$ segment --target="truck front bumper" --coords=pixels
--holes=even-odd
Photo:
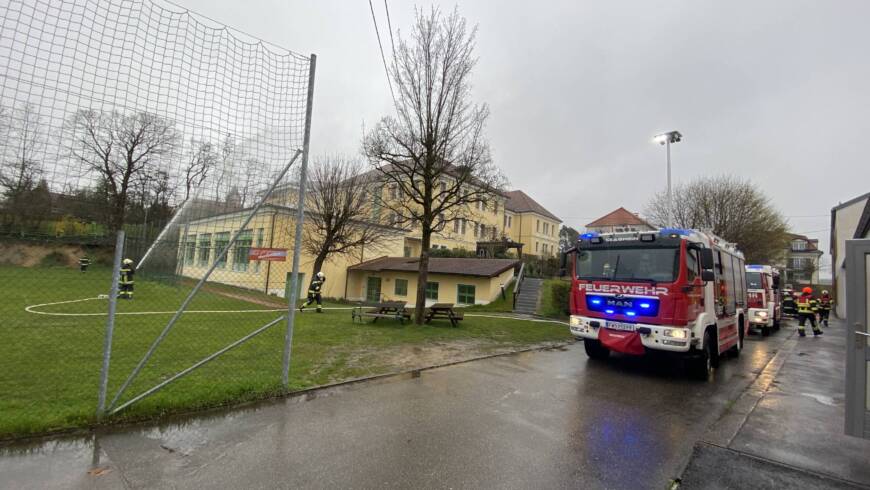
[[[759,308],[750,308],[748,311],[748,318],[750,325],[758,327],[772,327],[774,323],[774,320],[769,313],[767,309]]]
[[[633,332],[637,333],[644,348],[649,349],[676,352],[688,352],[693,344],[699,344],[698,339],[694,337],[691,329],[683,327],[676,327],[639,323],[635,323]],[[602,330],[607,328],[607,321],[603,319],[572,315],[570,319],[570,331],[576,338],[581,339],[599,340],[599,335]],[[611,332],[627,332],[620,329],[607,329]],[[623,324],[626,322],[618,322]]]

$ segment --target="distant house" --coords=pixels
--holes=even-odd
[[[609,233],[620,232],[631,232],[652,231],[657,228],[635,214],[622,207],[621,207],[587,224],[586,227],[587,232]]]
[[[823,253],[818,247],[818,239],[811,239],[806,236],[797,234],[789,234],[790,239],[788,247],[784,254],[785,260],[783,265],[785,270],[785,278],[786,282],[794,285],[803,284],[819,284],[819,262]]]
[[[832,278],[833,286],[836,292],[837,303],[835,312],[838,317],[845,318],[846,312],[846,281],[845,260],[845,241],[851,239],[870,238],[870,192],[838,205],[831,210],[831,235],[830,252],[832,256]]]
[[[470,304],[486,304],[497,298],[501,293],[501,285],[507,286],[514,278],[514,270],[518,263],[516,259],[436,258],[429,258],[428,279],[425,296],[427,304],[441,303]],[[417,273],[419,265],[419,258],[393,257],[380,257],[364,262],[349,266],[348,270],[346,298],[351,300],[384,301],[403,301],[413,304],[417,293]]]
[[[505,235],[512,240],[524,245],[523,253],[541,256],[555,256],[559,250],[559,230],[562,220],[548,210],[521,190],[514,190],[505,193],[508,199],[505,203],[504,224]]]

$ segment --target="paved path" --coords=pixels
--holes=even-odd
[[[580,343],[564,349],[507,356],[426,371],[418,378],[405,377],[319,392],[317,396],[284,400],[250,408],[101,435],[96,449],[92,438],[73,438],[7,448],[0,455],[0,488],[215,488],[663,488],[685,468],[694,444],[765,367],[787,335],[779,333],[767,338],[751,337],[740,359],[727,359],[710,382],[691,381],[674,367],[651,360],[618,358],[603,362],[588,361]],[[87,474],[93,468],[100,476]]]
[[[757,381],[709,431],[698,446],[684,477],[683,488],[870,488],[870,441],[844,435],[844,396],[846,329],[844,322],[833,321],[822,336],[799,338],[792,328],[787,331],[790,336],[777,357]]]

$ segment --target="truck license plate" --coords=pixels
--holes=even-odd
[[[615,330],[628,331],[634,331],[636,327],[634,324],[627,323],[621,322],[610,321],[606,321],[605,327],[609,329]]]

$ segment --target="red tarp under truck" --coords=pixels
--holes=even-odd
[[[586,352],[592,359],[606,358],[611,351],[641,356],[651,351],[672,353],[685,359],[687,368],[694,377],[706,379],[719,362],[720,356],[726,351],[739,356],[748,327],[745,314],[746,292],[743,255],[733,245],[711,234],[695,230],[663,229],[657,231],[603,234],[587,233],[580,236],[575,247],[566,252],[564,263],[571,272],[570,329],[575,338],[583,339]]]

